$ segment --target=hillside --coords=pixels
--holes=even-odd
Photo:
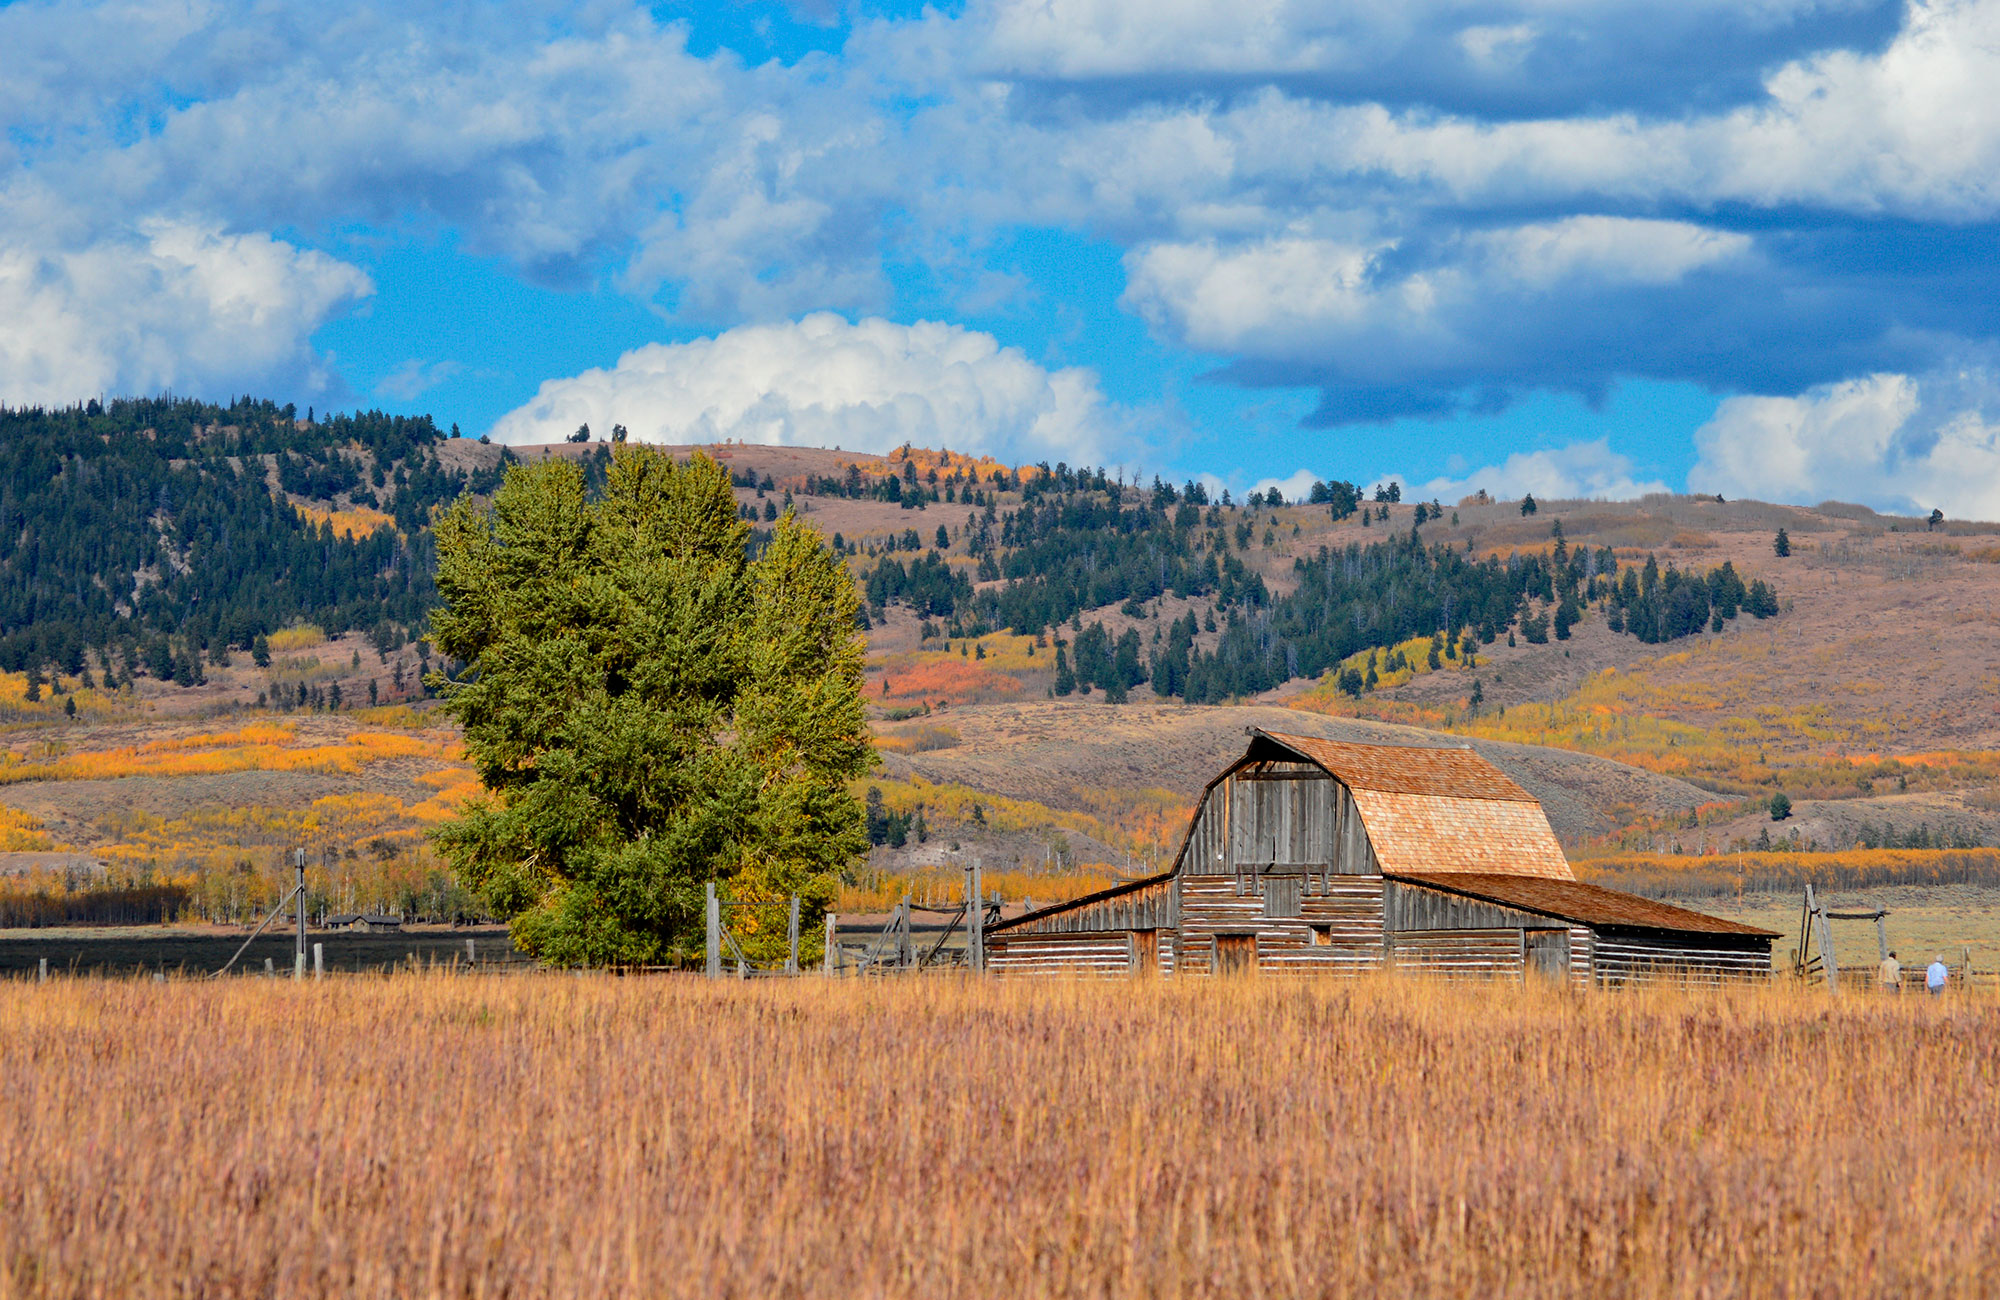
[[[1572,853],[1710,851],[1771,842],[1802,847],[2000,845],[2000,648],[1983,632],[2000,606],[2000,527],[1885,517],[1854,506],[1799,508],[1673,496],[1626,502],[1385,501],[1329,478],[1313,503],[1212,501],[1195,485],[1126,485],[1065,466],[1019,467],[915,448],[885,458],[832,450],[727,445],[702,449],[727,464],[753,530],[790,503],[838,543],[870,602],[868,693],[882,745],[874,872],[950,871],[975,853],[997,868],[1141,870],[1171,854],[1192,796],[1254,725],[1344,737],[1473,744],[1543,798]],[[462,491],[490,492],[510,459],[577,458],[595,482],[611,456],[603,442],[505,450],[381,416],[314,418],[247,401],[226,409],[179,403],[6,415],[10,532],[0,548],[0,669],[0,802],[19,812],[0,831],[0,868],[182,873],[225,907],[257,897],[278,849],[301,838],[332,844],[354,897],[449,893],[419,852],[422,832],[475,787],[420,682],[437,663],[423,639],[431,510]],[[109,504],[86,532],[68,514],[89,491]],[[1773,824],[1765,805],[1783,790],[1795,815]]]

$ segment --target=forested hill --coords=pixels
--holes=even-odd
[[[370,413],[301,420],[293,407],[246,399],[225,406],[164,397],[68,408],[0,411],[0,668],[82,672],[89,649],[109,674],[147,672],[191,682],[209,661],[295,620],[311,621],[333,632],[362,628],[396,644],[421,623],[433,598],[429,511],[467,489],[490,491],[499,473],[449,469],[437,455],[444,436],[431,420]]]
[[[1503,638],[1560,639],[1594,605],[1614,630],[1651,643],[1722,628],[1742,610],[1762,619],[1779,608],[1767,584],[1739,577],[1731,564],[1685,571],[1603,545],[1566,544],[1560,523],[1529,524],[1536,504],[1465,500],[1466,522],[1437,503],[1403,503],[1393,483],[1366,499],[1357,483],[1319,482],[1305,501],[1211,499],[1201,484],[1127,483],[1068,465],[1019,467],[907,447],[889,457],[732,445],[709,449],[729,464],[743,516],[763,525],[793,500],[829,533],[864,589],[871,623],[913,612],[925,645],[1006,629],[1055,641],[1053,693],[1098,687],[1114,700],[1147,681],[1157,694],[1215,702],[1332,671],[1354,693],[1372,688],[1377,659],[1358,669],[1352,657],[1429,636],[1447,658]],[[111,685],[138,673],[191,685],[234,650],[260,657],[260,639],[294,622],[368,633],[384,651],[421,636],[435,595],[432,512],[462,494],[494,491],[513,454],[442,433],[431,418],[365,413],[321,417],[249,398],[223,405],[168,398],[0,412],[0,670],[104,673]],[[578,458],[591,490],[601,489],[612,451],[585,428],[555,453]],[[1538,532],[1506,531],[1506,517]]]

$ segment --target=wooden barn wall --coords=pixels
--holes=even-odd
[[[1586,987],[1592,980],[1596,938],[1590,927],[1539,914],[1391,880],[1385,887],[1384,918],[1389,943],[1400,966],[1422,965],[1429,960],[1429,936],[1479,934],[1492,940],[1476,946],[1492,958],[1491,968],[1480,972],[1462,969],[1472,950],[1455,938],[1441,946],[1453,954],[1441,967],[1453,974],[1523,975],[1523,932],[1529,931],[1563,930],[1568,937],[1568,973],[1571,984]]]
[[[1593,984],[1596,943],[1595,932],[1582,925],[1571,925],[1569,929],[1570,937],[1570,977],[1573,985],[1580,988],[1588,988]]]
[[[1391,937],[1392,960],[1397,969],[1444,977],[1477,979],[1494,978],[1520,979],[1524,972],[1520,930],[1513,929],[1471,929],[1397,933]]]
[[[1212,974],[1216,933],[1256,935],[1260,969],[1271,971],[1355,971],[1380,967],[1383,961],[1382,884],[1380,878],[1266,873],[1258,875],[1181,877],[1181,923],[1175,969],[1192,974]],[[1299,901],[1297,916],[1267,916],[1266,895],[1275,883]]]
[[[1091,974],[1122,975],[1132,973],[1135,950],[1134,936],[1127,932],[1089,934],[1047,934],[1009,933],[990,937],[987,950],[987,968],[991,973],[1007,975],[1058,974]]]
[[[1168,930],[1178,924],[1178,898],[1173,879],[1169,879],[1108,899],[1063,911],[1012,927],[1002,933],[1006,935],[1033,933],[1070,933],[1145,930]]]
[[[1212,789],[1196,813],[1181,869],[1183,875],[1229,875],[1275,871],[1357,875],[1380,874],[1350,792],[1318,769],[1305,764],[1259,764],[1227,776]]]
[[[1561,928],[1568,924],[1533,913],[1396,881],[1389,881],[1385,893],[1385,923],[1392,935],[1415,931],[1492,929]]]
[[[1610,987],[1659,980],[1711,985],[1740,980],[1768,978],[1772,971],[1768,941],[1748,946],[1723,945],[1718,936],[1688,935],[1662,937],[1600,934],[1596,938],[1595,968],[1597,981]]]

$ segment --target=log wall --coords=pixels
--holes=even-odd
[[[987,970],[1002,975],[1069,975],[1082,974],[1129,975],[1133,970],[1135,947],[1134,936],[1127,931],[1095,934],[1009,934],[992,936],[987,945]]]
[[[1715,936],[1694,935],[1670,936],[1599,934],[1596,941],[1595,977],[1600,984],[1613,987],[1655,981],[1682,981],[1703,985],[1768,978],[1772,972],[1768,944],[1740,947],[1721,945]]]

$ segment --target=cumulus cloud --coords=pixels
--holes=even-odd
[[[1663,368],[1688,331],[1707,327],[1703,313],[1676,309],[1703,286],[1694,282],[1755,262],[1749,237],[1687,223],[1590,215],[1474,233],[1421,247],[1384,239],[1369,243],[1295,235],[1231,245],[1218,241],[1154,244],[1128,254],[1126,303],[1168,339],[1211,353],[1248,358],[1233,372],[1252,381],[1307,380],[1341,390],[1346,406],[1322,406],[1318,424],[1450,409],[1464,390],[1552,386],[1599,393],[1627,367]],[[1658,319],[1658,333],[1635,341],[1629,328],[1635,312]]]
[[[748,67],[726,50],[704,57],[688,51],[688,28],[617,3],[565,10],[523,0],[473,10],[434,4],[327,10],[284,0],[254,9],[200,3],[125,25],[121,7],[84,0],[0,9],[0,46],[10,50],[8,83],[0,88],[0,150],[17,144],[44,184],[132,213],[209,212],[236,228],[445,227],[468,252],[497,257],[540,283],[577,288],[606,275],[641,298],[661,292],[683,318],[724,322],[884,301],[881,220],[900,179],[881,147],[888,118],[869,105],[869,84],[777,66]],[[101,78],[70,70],[77,64],[113,69]]]
[[[1516,113],[1584,102],[1638,105],[1724,102],[1753,93],[1764,68],[1836,44],[1873,44],[1895,29],[1897,0],[1788,0],[1756,5],[1704,0],[1664,7],[1637,0],[1587,0],[1583,3],[1503,0],[1472,6],[1453,0],[1414,0],[1399,4],[1356,4],[1319,0],[1254,0],[1224,5],[1208,0],[1165,0],[1139,7],[1114,0],[974,0],[966,21],[977,34],[981,65],[1016,76],[1066,83],[1154,81],[1184,83],[1193,78],[1277,79],[1315,94],[1405,100]]]
[[[1726,400],[1695,436],[1700,458],[1687,479],[1692,490],[1804,504],[1831,499],[1855,501],[1898,512],[1927,513],[1935,507],[1956,518],[2000,519],[2000,423],[1985,413],[2000,408],[2000,379],[1982,370],[1920,376],[1877,374],[1812,389],[1797,397],[1734,397]]]
[[[312,349],[310,337],[319,326],[373,291],[369,278],[355,267],[262,234],[229,234],[203,223],[154,219],[122,235],[112,231],[67,247],[52,247],[27,230],[0,247],[0,399],[12,404],[66,404],[90,396],[177,389],[222,392],[240,391],[319,392],[330,382],[323,358]]]
[[[1260,478],[1251,489],[1268,494],[1273,489],[1277,490],[1285,501],[1294,502],[1306,500],[1314,483],[1321,480],[1321,476],[1308,469],[1301,468],[1282,478]]]
[[[1314,425],[1500,405],[1535,389],[1600,394],[1624,376],[1690,381],[1722,390],[1795,393],[1874,372],[1929,373],[1943,357],[1992,337],[2000,277],[1983,224],[2000,214],[2000,0],[1688,0],[1419,0],[1397,5],[1296,1],[981,0],[904,20],[854,18],[838,53],[751,60],[627,0],[572,7],[508,0],[475,10],[419,0],[394,8],[42,0],[0,7],[0,203],[24,178],[100,215],[86,233],[9,243],[5,293],[55,320],[58,345],[18,327],[4,335],[10,382],[243,383],[246,375],[324,379],[310,331],[365,291],[353,270],[303,248],[319,236],[430,234],[546,285],[610,287],[727,340],[760,321],[782,336],[810,312],[938,314],[954,290],[1021,273],[994,252],[1024,228],[1061,227],[1125,252],[1125,304],[1168,342],[1221,358],[1220,377],[1244,385],[1319,388]],[[215,272],[166,272],[149,223],[166,221],[215,241],[278,287],[267,330],[237,349],[241,306],[204,288]],[[92,286],[154,274],[166,285],[161,318],[95,311]],[[861,410],[786,396],[779,429],[839,425],[797,410]],[[383,394],[420,394],[429,371],[384,379]],[[1068,293],[1049,272],[1019,297]]]
[[[649,345],[624,354],[615,366],[544,383],[533,400],[502,418],[492,431],[497,441],[555,442],[586,422],[601,434],[622,423],[637,440],[684,444],[731,440],[769,444],[838,446],[852,450],[886,452],[906,442],[1032,460],[1096,461],[1116,437],[1116,422],[1089,370],[1047,370],[987,334],[933,321],[904,325],[873,318],[852,322],[830,313],[816,313],[791,324],[744,326],[688,343]]]
[[[1476,470],[1460,478],[1438,478],[1419,485],[1406,485],[1406,494],[1416,498],[1454,501],[1483,489],[1497,499],[1513,499],[1529,494],[1546,499],[1625,500],[1670,490],[1662,481],[1637,478],[1630,458],[1612,450],[1605,438],[1569,444],[1563,447],[1510,454],[1499,464]]]

